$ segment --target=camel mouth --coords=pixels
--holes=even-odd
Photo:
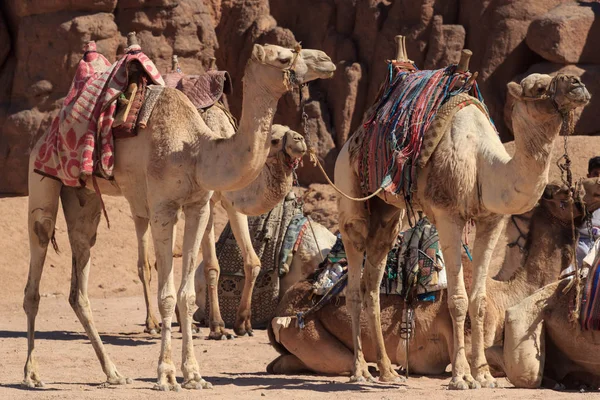
[[[574,87],[568,92],[566,97],[573,102],[581,106],[588,104],[591,99],[591,95],[587,89],[586,89],[585,85],[581,84]]]

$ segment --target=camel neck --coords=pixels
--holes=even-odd
[[[247,215],[258,215],[274,208],[287,194],[291,190],[292,184],[292,170],[283,161],[278,155],[265,163],[258,177],[247,186],[242,189],[235,191],[223,193],[223,196],[228,199],[235,209]]]
[[[246,186],[257,178],[265,163],[270,149],[271,127],[279,98],[283,95],[283,91],[278,92],[261,84],[262,80],[256,79],[257,67],[255,63],[249,62],[247,66],[243,81],[243,96],[242,113],[238,129],[231,138],[213,138],[205,145],[209,148],[205,153],[210,155],[204,161],[199,173],[203,185],[211,190],[226,191],[238,190]]]

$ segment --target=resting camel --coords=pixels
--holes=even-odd
[[[200,375],[192,340],[192,310],[195,305],[194,277],[201,238],[206,229],[209,216],[209,201],[214,191],[239,190],[255,179],[263,168],[270,148],[271,126],[279,98],[295,85],[332,76],[335,66],[323,51],[304,49],[297,51],[273,45],[254,45],[251,56],[245,68],[243,110],[237,134],[228,139],[221,138],[208,128],[191,102],[177,89],[165,88],[157,102],[146,127],[139,129],[136,137],[116,141],[114,181],[99,181],[102,194],[125,196],[129,203],[138,233],[142,232],[142,240],[148,240],[148,223],[151,228],[156,255],[158,274],[158,300],[162,323],[161,348],[157,371],[158,377],[155,389],[178,390],[175,365],[172,360],[171,323],[176,301],[181,314],[183,327],[182,356],[183,388],[211,387]],[[87,292],[87,283],[90,266],[90,250],[94,243],[101,212],[100,198],[90,189],[63,186],[59,181],[42,177],[33,172],[33,156],[30,162],[29,187],[29,229],[31,260],[27,287],[25,291],[24,308],[28,318],[28,355],[24,370],[24,386],[35,387],[42,385],[33,353],[35,321],[39,303],[39,284],[48,244],[53,236],[59,196],[63,204],[73,256],[73,273],[69,300],[93,345],[109,384],[124,384],[128,380],[119,373],[105,350],[94,324]],[[180,208],[185,216],[185,230],[183,242],[183,269],[182,280],[176,295],[173,279],[173,241],[174,229]]]
[[[562,205],[569,202],[568,190],[554,185],[548,185],[538,205],[523,217],[529,221],[522,226],[527,235],[523,253],[516,248],[507,249],[507,258],[515,258],[509,253],[517,253],[522,259],[522,264],[508,281],[498,281],[487,277],[487,286],[490,292],[487,299],[488,309],[485,318],[485,349],[502,343],[505,311],[541,287],[557,280],[561,271],[568,267],[572,260],[573,240],[571,228],[571,209]],[[351,322],[346,301],[333,301],[306,319],[304,330],[297,327],[294,318],[285,318],[306,310],[314,304],[309,298],[312,286],[306,281],[295,285],[285,294],[278,308],[277,317],[273,319],[269,331],[271,343],[282,354],[267,367],[268,372],[278,374],[295,374],[308,371],[324,374],[346,375],[351,373],[353,368]],[[451,360],[453,342],[452,337],[452,322],[448,307],[448,295],[446,290],[439,292],[436,302],[419,302],[415,309],[415,327],[413,339],[409,343],[409,368],[412,373],[431,375],[443,374]],[[404,305],[398,296],[382,295],[382,329],[385,333],[388,356],[392,363],[406,367],[406,346],[400,335],[400,326]],[[584,182],[586,194],[584,200],[589,206],[588,211],[600,208],[600,186],[596,177]],[[366,361],[371,362],[376,360],[373,333],[362,331]],[[583,216],[582,207],[574,211],[579,223]],[[494,357],[494,368],[502,365],[501,360]],[[362,316],[360,325],[365,326],[368,321]]]
[[[582,329],[579,321],[571,322],[570,317],[576,291],[573,289],[566,291],[572,277],[547,285],[507,310],[502,355],[503,367],[510,382],[519,388],[537,388],[548,378],[555,382],[561,382],[567,378],[591,386],[595,391],[600,385],[600,361],[597,356],[600,352],[600,342],[598,338],[598,331]]]
[[[485,358],[483,326],[485,316],[487,271],[491,255],[502,228],[502,215],[524,213],[534,206],[547,183],[553,142],[559,133],[564,113],[588,103],[591,95],[576,76],[560,75],[554,78],[545,75],[532,74],[519,83],[508,83],[509,94],[515,98],[513,116],[516,150],[514,158],[509,156],[487,116],[477,106],[469,105],[456,112],[428,162],[418,173],[412,207],[423,211],[437,227],[447,270],[449,307],[453,322],[453,344],[451,389],[462,389],[497,386]],[[368,317],[368,326],[373,336],[380,381],[391,382],[402,380],[392,366],[386,351],[380,316],[379,287],[384,271],[385,259],[398,233],[399,216],[406,207],[404,196],[380,192],[368,203],[354,201],[342,195],[339,200],[339,224],[349,264],[347,299],[352,321],[354,357],[351,381],[373,380],[365,361],[361,340],[360,313],[364,307]],[[335,183],[348,197],[359,198],[364,195],[358,167],[363,156],[360,152],[364,126],[360,126],[340,151],[335,166]],[[461,235],[468,220],[473,220],[477,227],[473,258],[473,286],[468,296],[465,288],[461,263]],[[472,338],[471,368],[466,357],[463,327],[468,309],[473,331]]]

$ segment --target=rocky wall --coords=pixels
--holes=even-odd
[[[463,46],[474,51],[470,70],[479,71],[480,86],[503,140],[511,140],[510,116],[505,114],[506,84],[528,72],[574,70],[589,84],[592,95],[600,79],[599,59],[591,38],[598,32],[598,3],[554,0],[206,0],[4,0],[0,5],[0,194],[26,194],[28,155],[31,147],[47,127],[67,91],[84,42],[96,39],[100,51],[112,61],[122,52],[127,32],[137,30],[143,49],[163,72],[169,72],[171,55],[178,54],[182,69],[189,73],[200,73],[215,55],[219,69],[227,69],[233,78],[234,94],[227,100],[234,115],[239,117],[241,105],[241,77],[253,43],[271,43],[293,47],[299,40],[303,46],[325,50],[337,64],[338,70],[333,79],[311,83],[305,93],[309,132],[328,171],[332,175],[336,155],[345,141],[361,122],[363,113],[373,99],[386,72],[385,61],[394,55],[394,35],[407,35],[408,56],[421,68],[438,68],[457,61]],[[297,92],[281,98],[275,121],[301,130],[298,96]],[[593,134],[600,130],[598,116],[588,107],[576,124],[577,134]],[[318,171],[307,161],[298,174],[302,183],[324,182]]]

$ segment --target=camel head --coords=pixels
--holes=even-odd
[[[307,49],[290,49],[275,45],[265,45],[255,44],[253,48],[249,63],[255,66],[252,79],[257,81],[274,92],[283,93],[291,90],[293,85],[298,85],[318,79],[326,79],[332,77],[336,67],[327,54],[319,50]]]
[[[600,178],[588,178],[582,180],[577,186],[578,195],[573,200],[566,185],[550,184],[547,185],[540,201],[541,205],[547,209],[552,216],[564,222],[570,222],[571,216],[571,210],[570,203],[575,201],[575,207],[573,207],[573,218],[579,220],[583,217],[585,212],[591,213],[600,207]],[[577,226],[582,221],[576,221]]]
[[[270,147],[269,157],[282,157],[285,159],[297,160],[302,158],[306,152],[307,146],[302,135],[290,129],[288,126],[273,124],[272,127],[271,149]]]
[[[582,82],[579,77],[573,75],[559,74],[554,77],[544,74],[533,73],[522,79],[520,83],[511,82],[507,85],[508,93],[516,99],[515,106],[520,102],[525,106],[531,106],[536,108],[537,113],[555,115],[558,113],[563,113],[588,104],[591,98],[590,94]]]

